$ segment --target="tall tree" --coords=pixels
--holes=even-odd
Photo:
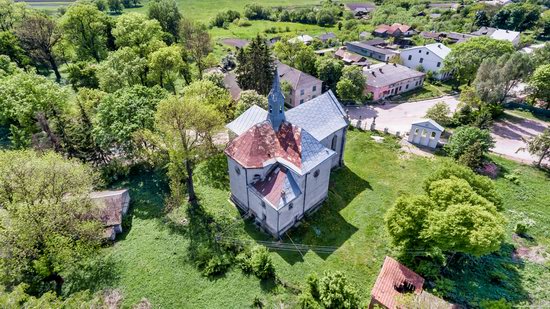
[[[178,42],[178,32],[180,27],[179,25],[182,17],[176,2],[175,0],[156,0],[149,3],[148,17],[159,21],[161,26],[164,31],[170,34],[171,38],[170,42],[173,41]]]
[[[532,93],[532,97],[535,99],[539,99],[544,102],[546,102],[545,108],[548,109],[550,108],[550,64],[546,64],[538,67],[534,72],[529,82],[529,88]]]
[[[509,95],[511,90],[521,82],[526,80],[530,75],[533,69],[532,62],[529,55],[517,52],[513,54],[505,54],[497,59],[493,58],[484,59],[477,72],[474,82],[478,96],[484,102],[491,104],[502,104]]]
[[[47,64],[54,72],[57,81],[59,82],[61,78],[58,68],[57,61],[53,50],[61,38],[61,32],[57,29],[56,24],[52,19],[46,16],[37,14],[29,16],[22,21],[21,25],[17,28],[16,33],[24,49],[28,51],[31,56],[37,62]]]
[[[530,154],[538,156],[539,160],[537,162],[537,167],[541,167],[543,160],[550,158],[550,128],[547,128],[540,134],[534,137],[527,141],[527,149]]]
[[[155,126],[158,131],[162,146],[168,154],[170,162],[169,167],[169,175],[171,179],[171,185],[172,195],[177,197],[183,194],[181,179],[182,175],[186,176],[185,180],[189,202],[194,206],[196,202],[196,197],[193,180],[193,170],[195,163],[213,153],[213,135],[223,124],[223,116],[216,110],[215,106],[198,97],[186,97],[180,98],[172,96],[159,103],[155,117]]]
[[[280,61],[301,71],[305,72],[309,74],[316,75],[316,71],[315,62],[317,58],[312,47],[307,45],[300,41],[284,40],[280,40],[274,44],[273,49],[275,54]]]
[[[366,78],[363,73],[360,67],[356,66],[348,66],[343,69],[341,77],[337,84],[337,93],[340,98],[344,100],[352,100],[357,102],[361,102],[364,97],[364,90],[366,83]]]
[[[147,85],[147,81],[148,63],[146,58],[140,56],[135,49],[128,47],[124,47],[113,52],[109,53],[108,57],[97,66],[97,73],[96,73],[100,88],[107,92],[114,92],[122,88],[135,85]]]
[[[322,80],[324,89],[327,90],[329,89],[336,93],[336,86],[342,75],[342,71],[344,67],[343,63],[340,61],[331,57],[318,57],[315,64],[318,78]]]
[[[182,52],[181,47],[174,45],[160,48],[149,55],[148,63],[150,80],[164,88],[173,91],[175,94],[175,82],[178,77],[182,75],[182,73],[185,68],[185,64],[182,59]]]
[[[268,102],[267,97],[259,94],[253,90],[246,90],[241,92],[239,99],[236,106],[235,117],[239,116],[247,110],[254,105],[262,108],[266,110],[268,109]]]
[[[129,47],[131,48],[142,57],[145,57],[152,52],[159,48],[164,46],[162,40],[163,36],[163,32],[159,22],[154,19],[147,19],[146,15],[131,12],[123,15],[117,18],[115,26],[112,31],[116,46],[119,48],[124,47]]]
[[[68,105],[68,94],[67,90],[56,83],[42,76],[39,76],[33,73],[19,72],[19,73],[0,79],[0,103],[0,123],[11,127],[10,133],[12,137],[19,136],[18,140],[20,143],[13,146],[22,148],[30,145],[32,136],[46,129],[47,137],[54,147],[60,147],[58,137],[64,133],[57,130],[62,128],[62,119],[61,117]]]
[[[0,31],[0,54],[8,56],[12,62],[16,63],[19,67],[24,68],[31,64],[31,60],[28,56],[26,52],[21,45],[16,35],[10,31]]]
[[[238,65],[236,70],[237,80],[240,87],[245,90],[254,90],[263,95],[267,95],[269,93],[275,71],[275,63],[270,49],[267,45],[266,40],[258,35],[257,37],[253,39],[247,47],[239,50],[237,54],[237,59]]]
[[[180,25],[180,29],[179,33],[183,44],[186,50],[193,60],[194,60],[199,72],[199,77],[202,79],[203,72],[205,68],[205,59],[212,50],[212,44],[210,35],[205,25],[187,19],[183,19]]]
[[[103,233],[103,228],[98,220],[99,214],[97,207],[89,200],[89,193],[98,179],[92,169],[76,161],[67,160],[53,152],[40,155],[32,151],[1,151],[0,156],[0,203],[2,207],[2,219],[0,223],[0,241],[3,257],[0,261],[1,279],[6,286],[12,287],[20,283],[27,283],[38,293],[48,291],[47,286],[53,282],[57,293],[61,294],[61,289],[67,274],[76,269],[88,258],[98,254]]]
[[[154,122],[154,115],[158,102],[166,97],[166,92],[162,89],[158,87],[147,88],[147,87],[136,85],[129,88],[124,88],[117,91],[104,97],[98,105],[95,120],[94,137],[103,149],[112,149],[125,152],[128,156],[132,157],[135,146],[132,139],[135,132],[146,129],[152,129]]]
[[[96,6],[90,3],[82,2],[78,2],[70,5],[61,20],[61,25],[64,31],[64,34],[75,50],[79,60],[84,60],[93,59],[99,63],[105,57],[107,48],[107,35],[106,31],[108,24],[108,18],[105,13],[98,10]]]
[[[445,59],[444,71],[448,72],[452,72],[457,80],[461,83],[470,83],[475,77],[477,71],[483,60],[492,57],[499,57],[504,54],[513,52],[514,48],[511,42],[496,40],[484,36],[472,38],[461,43],[456,44],[456,45]]]
[[[26,9],[25,3],[16,3],[11,0],[0,0],[0,31],[11,31],[22,18]]]

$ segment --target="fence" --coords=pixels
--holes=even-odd
[[[510,102],[505,104],[504,105],[505,108],[514,109],[523,109],[528,110],[534,114],[539,116],[550,117],[550,110],[546,109],[539,108],[523,103]]]

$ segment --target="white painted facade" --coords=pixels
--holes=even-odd
[[[431,119],[427,120],[418,122],[411,125],[411,130],[409,133],[408,141],[412,143],[417,145],[424,146],[435,149],[439,142],[441,135],[445,129]]]
[[[430,71],[434,73],[434,78],[442,81],[451,77],[451,72],[444,73],[442,72],[444,65],[444,60],[450,51],[450,49],[441,43],[436,43],[424,46],[412,47],[401,51],[401,60],[404,66],[416,70],[419,66],[423,67],[426,73]]]

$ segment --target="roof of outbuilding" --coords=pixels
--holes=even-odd
[[[443,127],[433,120],[431,119],[426,119],[413,123],[412,124],[412,125],[426,128],[438,130],[442,132],[445,130],[444,127]]]
[[[349,45],[356,46],[363,49],[386,55],[396,55],[400,53],[398,52],[390,49],[382,48],[375,46],[367,44],[363,42],[353,41],[355,42],[347,42],[346,45]]]
[[[127,213],[130,200],[129,192],[128,189],[123,189],[119,190],[103,191],[90,192],[90,200],[100,208],[100,220],[106,227],[122,224],[122,216]]]
[[[327,40],[336,38],[336,35],[332,32],[329,32],[322,34],[317,37],[322,41],[326,41]]]
[[[412,292],[418,295],[422,292],[425,279],[420,276],[391,257],[386,256],[384,263],[371,292],[372,298],[387,308],[397,308],[398,303],[396,298],[406,292]]]
[[[511,42],[515,40],[516,38],[520,36],[520,32],[512,31],[511,30],[497,29],[489,36],[492,38],[498,40],[506,40]]]
[[[385,64],[383,63],[381,64],[374,65],[369,68],[364,67],[363,73],[367,78],[367,83],[369,86],[378,87],[387,86],[406,79],[425,76],[425,73],[410,69],[402,65],[398,64]]]

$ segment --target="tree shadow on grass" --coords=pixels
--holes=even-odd
[[[502,245],[499,251],[489,255],[481,257],[475,257],[468,255],[457,255],[442,272],[443,276],[452,280],[455,284],[454,289],[447,296],[454,302],[461,305],[470,306],[484,300],[498,300],[504,297],[509,303],[516,304],[529,300],[529,295],[522,285],[522,277],[519,271],[525,267],[524,262],[520,259],[514,257],[514,245],[507,243]]]
[[[67,277],[66,283],[64,286],[64,293],[67,295],[80,291],[88,290],[93,293],[108,287],[116,286],[120,275],[116,260],[111,255],[99,255],[82,262],[80,266],[72,271]]]
[[[287,250],[279,250],[278,253],[287,263],[292,264],[299,262],[303,262],[303,255],[310,250],[314,252],[320,257],[325,260],[348,240],[358,229],[344,218],[339,212],[345,208],[360,194],[366,190],[373,190],[369,183],[351,170],[346,165],[344,167],[334,172],[331,176],[331,181],[328,198],[323,204],[318,211],[305,218],[300,226],[288,232],[286,236],[282,239],[284,243],[292,246]]]

